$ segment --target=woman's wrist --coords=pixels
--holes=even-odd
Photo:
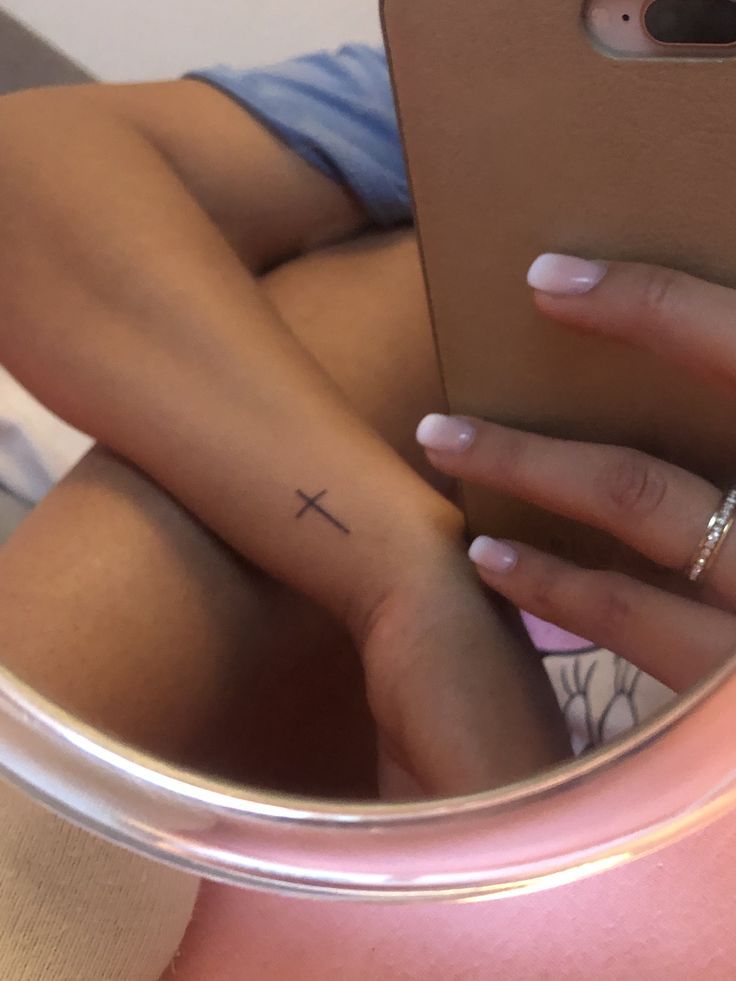
[[[412,587],[420,588],[419,584],[433,576],[438,568],[445,568],[450,564],[472,568],[465,555],[465,522],[461,510],[438,494],[436,501],[415,510],[409,522],[400,515],[383,548],[376,550],[375,559],[363,569],[357,581],[348,584],[342,619],[358,647],[363,645],[382,609],[400,592]]]

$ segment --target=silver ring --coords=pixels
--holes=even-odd
[[[691,562],[688,572],[688,577],[691,582],[698,582],[712,562],[734,524],[736,517],[736,487],[732,487],[724,497],[709,521],[705,535],[699,544]]]

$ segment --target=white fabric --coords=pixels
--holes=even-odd
[[[582,653],[548,655],[544,663],[565,718],[573,750],[577,755],[609,742],[654,716],[675,698],[674,693],[654,679],[612,652],[604,649],[595,649]]]
[[[0,367],[0,484],[22,499],[34,503],[41,499],[81,458],[93,444],[91,438],[75,430],[51,413],[18,384],[6,370]]]

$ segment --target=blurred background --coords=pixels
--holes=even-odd
[[[0,8],[44,38],[98,78],[109,81],[146,80],[176,76],[187,70],[222,62],[244,66],[271,62],[294,54],[351,41],[378,42],[380,38],[378,0],[216,0],[100,0],[1,0]]]

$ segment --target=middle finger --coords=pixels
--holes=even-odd
[[[664,567],[679,570],[688,569],[710,519],[722,499],[722,492],[705,480],[678,467],[629,448],[568,441],[524,432],[474,418],[432,415],[423,420],[416,435],[434,465],[447,474],[481,484],[606,531]],[[719,594],[732,598],[736,592],[736,537],[726,539],[708,574],[709,587]]]

